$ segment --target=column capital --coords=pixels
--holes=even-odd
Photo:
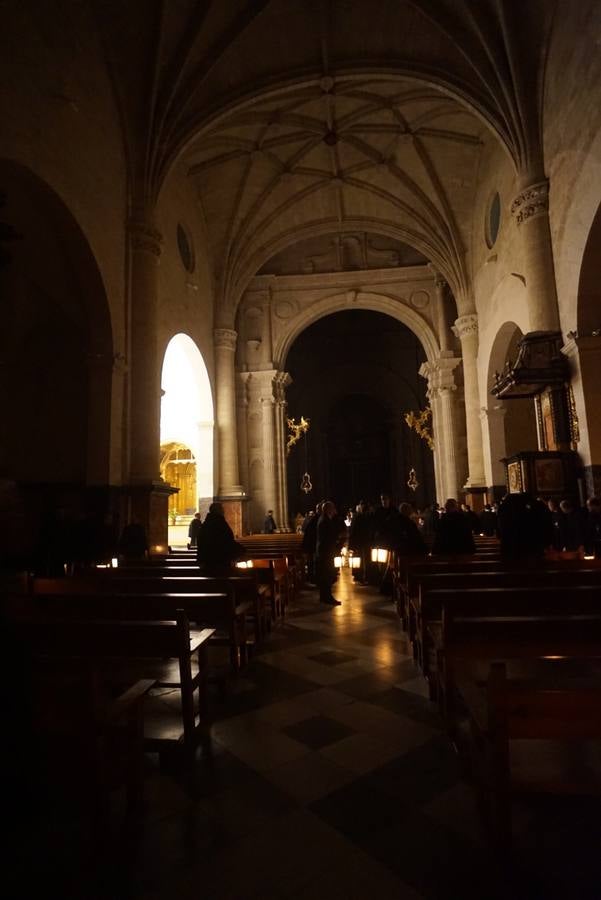
[[[457,387],[454,376],[454,370],[461,362],[461,358],[449,357],[441,357],[431,362],[422,363],[418,373],[428,381],[428,393],[432,398],[443,392],[455,391]]]
[[[226,328],[217,328],[213,330],[214,344],[215,348],[223,348],[235,353],[237,338],[237,333],[235,330]]]
[[[475,314],[470,314],[459,317],[455,322],[453,328],[456,335],[461,339],[467,336],[473,335],[478,333],[478,316]]]
[[[149,253],[159,258],[161,254],[162,250],[163,237],[150,220],[138,216],[134,216],[127,220],[127,231],[130,237],[131,245],[134,250]]]
[[[525,188],[516,196],[511,205],[511,212],[515,219],[518,226],[531,219],[548,214],[549,206],[549,184],[548,179],[532,184]]]

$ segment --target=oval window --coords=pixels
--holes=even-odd
[[[177,243],[180,256],[183,265],[187,272],[191,273],[194,271],[195,265],[194,253],[191,241],[185,228],[180,224],[177,225]]]
[[[486,218],[485,237],[488,248],[491,249],[495,243],[499,234],[501,217],[501,206],[499,193],[496,191],[489,205]]]

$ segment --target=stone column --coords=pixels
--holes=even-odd
[[[419,370],[421,376],[428,379],[428,394],[433,410],[433,432],[435,448],[435,468],[439,468],[436,481],[437,499],[442,503],[449,498],[458,498],[457,434],[456,409],[455,397],[456,386],[453,372],[460,362],[459,358],[441,357],[431,363],[424,363]]]
[[[237,373],[237,390],[236,394],[237,402],[237,427],[239,454],[238,455],[240,468],[239,472],[241,483],[247,492],[249,488],[249,458],[248,435],[248,409],[249,405],[248,394],[248,380],[249,376],[247,372]]]
[[[157,328],[158,268],[162,238],[149,217],[139,216],[131,219],[128,224],[130,247],[130,330],[129,353],[129,462],[130,482],[135,483],[151,483],[159,479],[160,428],[160,362],[158,356]]]
[[[236,411],[235,355],[237,332],[227,328],[216,328],[214,334],[216,385],[216,416],[218,444],[219,478],[219,497],[224,498],[241,496],[243,492],[239,480]]]
[[[275,378],[276,422],[276,461],[278,480],[278,507],[276,511],[276,522],[281,531],[290,531],[290,514],[288,508],[286,452],[287,432],[285,423],[286,409],[286,387],[292,382],[289,373],[279,372]]]
[[[547,180],[542,180],[530,184],[520,191],[510,207],[519,229],[523,249],[531,331],[555,331],[560,329],[551,238],[548,213],[549,207],[549,184]]]
[[[505,491],[505,468],[502,460],[506,455],[505,417],[507,410],[503,403],[493,401],[491,406],[481,409],[481,419],[483,438],[483,443],[485,450],[485,473],[489,503],[499,499]]]
[[[585,489],[587,496],[601,496],[601,416],[598,411],[599,378],[601,371],[601,333],[581,336],[571,336],[562,348],[562,352],[569,359],[572,376],[571,385],[576,408],[571,412],[575,419],[575,429],[578,440],[578,449],[584,465]]]
[[[265,508],[263,515],[271,508],[274,512],[274,517],[279,508],[279,484],[278,471],[276,421],[276,399],[274,391],[274,380],[277,375],[275,371],[271,370],[266,372],[256,373],[261,375],[262,387],[260,398],[262,418],[263,469],[264,473],[264,502]],[[276,524],[280,525],[276,518]]]
[[[445,280],[430,264],[429,267],[434,271],[435,281],[435,302],[434,306],[436,327],[438,334],[440,347],[442,355],[451,350],[451,335],[446,313],[446,300],[445,295],[447,284]]]
[[[461,342],[462,351],[468,460],[468,466],[469,474],[465,488],[468,493],[477,495],[482,493],[485,488],[485,482],[481,424],[480,419],[480,404],[477,367],[478,339],[478,320],[476,314],[460,316],[455,323],[455,328]]]

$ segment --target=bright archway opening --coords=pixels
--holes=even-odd
[[[161,478],[177,490],[169,500],[169,545],[182,546],[187,543],[189,523],[197,510],[204,516],[213,498],[214,488],[213,442],[214,412],[212,391],[207,369],[201,354],[193,340],[182,332],[173,337],[167,347],[163,363],[161,383],[162,390],[160,439],[161,443]]]

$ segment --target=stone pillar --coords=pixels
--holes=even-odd
[[[158,356],[157,325],[158,269],[162,238],[149,217],[139,216],[131,219],[128,224],[130,247],[130,327],[129,360],[129,472],[131,483],[152,483],[159,480],[160,426],[160,362]]]
[[[274,391],[274,381],[277,374],[274,370],[260,373],[262,377],[262,391],[260,397],[262,416],[262,431],[264,486],[264,516],[268,509],[272,509],[275,515],[279,508],[279,482],[278,471],[276,421],[276,399]],[[278,526],[280,522],[276,519]]]
[[[456,407],[455,397],[456,387],[453,371],[460,363],[460,359],[446,356],[438,359],[431,363],[424,363],[419,370],[420,375],[428,379],[428,394],[433,410],[433,429],[436,479],[437,499],[442,503],[449,498],[458,498],[457,434]]]
[[[511,211],[519,229],[522,242],[531,331],[554,331],[560,329],[551,238],[548,213],[549,207],[549,184],[546,179],[530,184],[519,193],[511,205]]]
[[[248,394],[248,380],[249,376],[247,372],[237,373],[237,390],[236,394],[237,402],[237,427],[239,454],[238,454],[240,470],[239,471],[241,483],[248,493],[249,486],[249,458],[248,435],[248,409],[249,405]]]
[[[237,335],[236,331],[226,328],[216,328],[214,332],[216,387],[216,415],[218,446],[219,476],[219,498],[239,497],[244,493],[239,481],[236,411],[235,351]]]
[[[436,328],[438,335],[440,347],[442,355],[451,350],[451,335],[446,313],[446,292],[447,282],[430,264],[429,268],[433,269],[435,276],[435,303],[434,307]]]
[[[502,402],[493,403],[490,407],[481,409],[481,419],[483,438],[483,443],[485,450],[485,472],[488,502],[493,502],[503,496],[506,486],[505,467],[502,461],[506,456],[505,417],[507,410]]]
[[[276,407],[275,411],[276,421],[276,461],[278,481],[278,508],[274,511],[277,525],[281,531],[290,531],[290,514],[288,508],[286,452],[287,432],[285,421],[286,411],[286,387],[292,382],[289,373],[279,372],[275,378],[274,389]]]
[[[472,496],[467,501],[481,505],[481,500],[475,501],[476,497],[484,492],[485,482],[481,424],[480,419],[480,405],[477,366],[478,340],[478,320],[476,314],[460,316],[455,323],[455,328],[461,342],[462,351],[468,460],[468,478],[464,489]]]
[[[571,385],[576,408],[571,412],[575,417],[576,432],[578,439],[578,450],[582,458],[585,480],[585,491],[588,496],[601,496],[601,416],[598,411],[599,378],[601,371],[601,334],[593,334],[580,337],[576,335],[568,339],[561,352],[569,359],[572,376]]]

